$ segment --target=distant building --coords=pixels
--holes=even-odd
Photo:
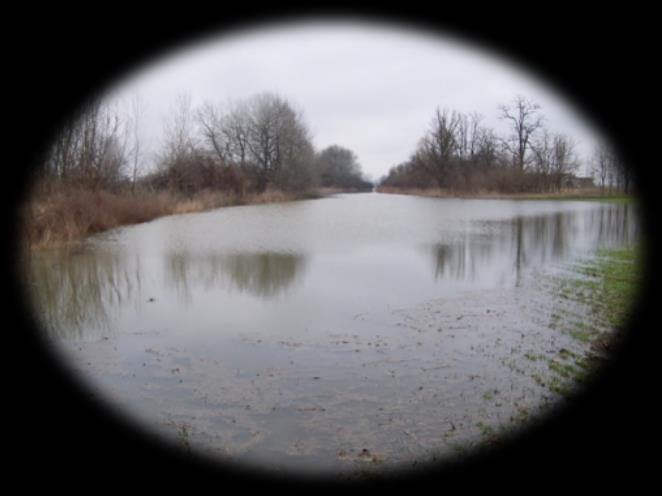
[[[562,180],[562,188],[567,189],[585,189],[594,188],[595,186],[593,177],[579,177],[572,174],[565,174]]]

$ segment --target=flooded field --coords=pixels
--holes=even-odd
[[[592,202],[434,199],[371,193],[279,204],[235,207],[165,218],[95,236],[76,249],[35,252],[30,261],[29,288],[46,337],[93,390],[142,426],[185,448],[265,468],[338,473],[368,467],[388,470],[470,451],[565,401],[573,385],[564,370],[582,363],[589,346],[578,325],[607,333],[611,328],[590,305],[566,298],[557,281],[578,275],[575,269],[598,258],[600,250],[631,247],[638,243],[639,228],[633,205]]]

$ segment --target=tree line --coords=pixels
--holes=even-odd
[[[192,106],[190,97],[180,94],[163,125],[164,137],[156,157],[156,168],[150,171],[145,170],[139,128],[144,109],[140,100],[134,97],[128,110],[99,101],[93,101],[84,106],[78,117],[58,134],[41,173],[44,182],[76,185],[94,190],[101,189],[111,190],[145,188],[152,190],[170,189],[187,195],[204,190],[225,191],[240,195],[248,193],[261,193],[271,189],[294,193],[304,193],[318,187],[335,188],[350,191],[370,190],[374,186],[364,178],[358,159],[352,151],[335,144],[320,151],[315,150],[308,126],[302,114],[286,99],[273,93],[262,93],[223,105],[206,102],[196,108]]]
[[[508,124],[508,133],[502,136],[482,124],[484,117],[477,113],[467,114],[448,109],[437,108],[427,130],[408,160],[391,168],[379,182],[379,188],[424,189],[437,187],[444,190],[473,193],[489,191],[506,193],[529,192],[555,192],[566,188],[593,187],[593,178],[579,180],[575,175],[580,164],[575,140],[563,133],[554,133],[547,129],[540,105],[518,94],[509,105],[499,105],[499,117]],[[632,187],[631,174],[611,148],[605,145],[599,145],[590,160],[593,164],[591,171],[597,178],[601,187],[630,193]]]
[[[147,172],[138,129],[145,109],[135,97],[125,109],[96,100],[85,105],[77,118],[56,136],[42,173],[45,183],[73,184],[92,190],[109,190],[147,188],[153,191],[169,190],[188,195],[204,190],[222,191],[241,196],[250,193],[264,193],[268,188],[298,195],[320,187],[354,191],[369,191],[374,185],[365,179],[356,155],[348,149],[335,144],[317,152],[313,145],[310,130],[302,114],[287,99],[272,93],[261,93],[246,99],[220,105],[208,101],[194,108],[189,97],[181,94],[163,124],[163,139],[157,155],[155,169]],[[499,116],[507,125],[508,132],[500,134],[483,124],[484,116],[437,108],[427,130],[408,160],[391,168],[379,182],[380,188],[420,189],[437,188],[450,191],[474,193],[489,191],[509,193],[526,192],[551,192],[595,184],[590,179],[579,182],[575,175],[580,163],[576,142],[566,134],[550,132],[539,104],[518,95],[510,104],[498,106]],[[632,174],[610,146],[598,145],[590,159],[591,172],[600,189],[629,193],[632,189]]]

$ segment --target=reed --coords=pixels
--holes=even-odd
[[[197,212],[234,205],[259,204],[290,201],[304,197],[282,192],[278,190],[268,190],[262,193],[251,193],[240,195],[221,191],[203,190],[187,196],[172,190],[153,191],[148,189],[132,191],[128,189],[119,191],[97,190],[69,185],[51,185],[47,188],[36,188],[21,209],[21,218],[22,242],[28,249],[41,249],[55,247],[76,242],[88,236],[121,226],[146,222],[162,216]]]

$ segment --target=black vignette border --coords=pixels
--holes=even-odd
[[[219,469],[194,460],[186,462],[103,413],[103,408],[83,395],[54,362],[34,332],[34,324],[17,280],[15,251],[16,209],[29,183],[30,174],[58,128],[83,99],[150,59],[202,36],[272,21],[331,16],[390,22],[410,28],[437,31],[471,41],[513,59],[556,88],[605,132],[634,167],[641,196],[649,253],[658,253],[653,208],[655,162],[651,154],[656,142],[653,132],[659,89],[653,88],[654,38],[651,13],[623,7],[582,12],[571,6],[550,8],[434,8],[422,6],[366,8],[222,7],[213,8],[167,7],[151,10],[56,8],[17,13],[7,49],[9,62],[7,99],[10,115],[8,175],[3,184],[5,245],[4,279],[9,287],[7,302],[11,354],[9,382],[13,417],[10,430],[12,463],[20,474],[55,481],[69,478],[107,483],[134,480],[150,486],[230,482],[295,487],[297,482],[270,479],[254,474]],[[440,487],[484,485],[564,486],[570,480],[597,485],[615,480],[643,482],[653,463],[644,453],[656,430],[653,415],[652,363],[648,341],[653,329],[651,281],[657,273],[657,263],[649,256],[647,286],[631,324],[632,335],[601,382],[572,407],[552,419],[543,427],[491,456],[440,469],[432,467],[407,477],[405,473],[386,483],[390,489],[434,482]],[[334,488],[325,480],[323,489]]]

